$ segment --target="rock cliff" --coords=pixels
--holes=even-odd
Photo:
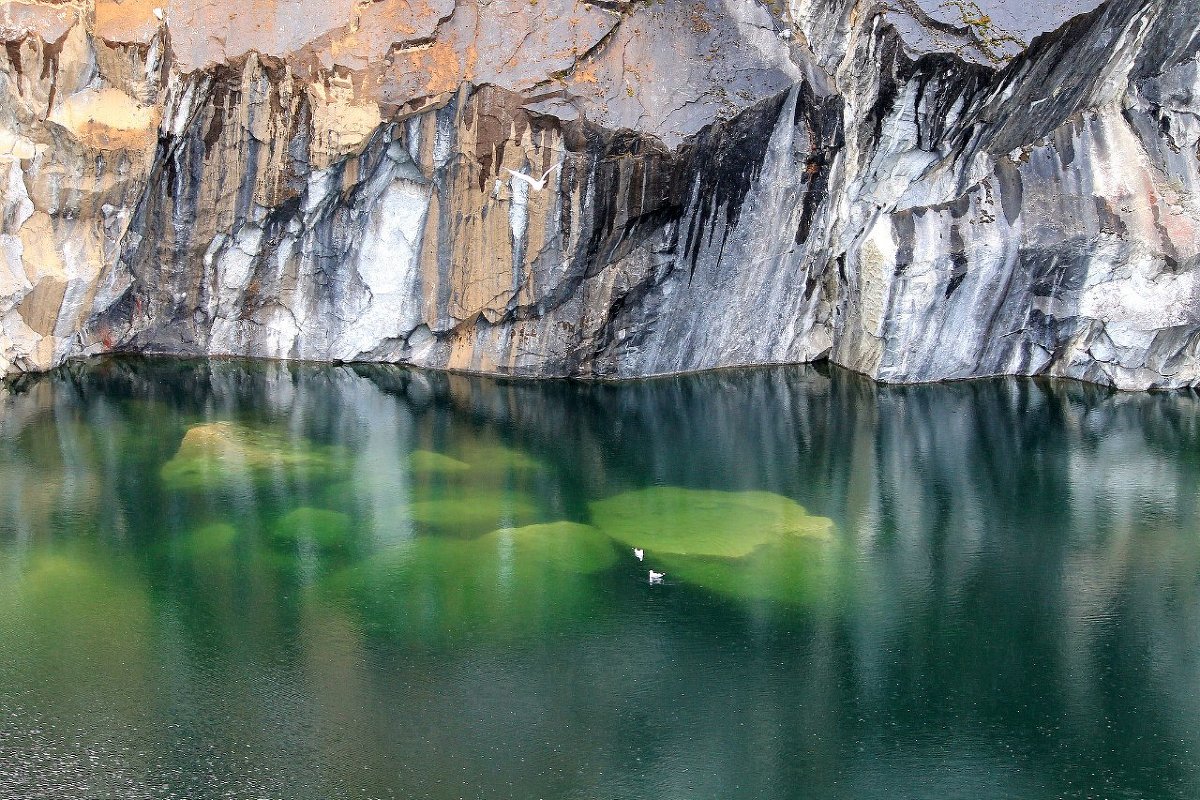
[[[1062,0],[1029,10],[1024,3],[921,0],[474,0],[24,0],[0,4],[0,373],[46,369],[74,356],[119,351],[381,361],[526,376],[630,377],[736,365],[830,360],[887,382],[935,381],[1002,373],[1062,375],[1128,389],[1200,385],[1200,19],[1193,0]]]

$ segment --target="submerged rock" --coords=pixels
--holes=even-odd
[[[231,553],[239,537],[238,529],[233,524],[222,522],[213,522],[196,528],[188,532],[183,539],[180,548],[185,555],[200,561],[224,558]]]
[[[665,570],[671,580],[688,584],[741,601],[767,600],[788,604],[812,603],[828,600],[836,585],[832,555],[836,541],[832,519],[813,515],[789,498],[762,491],[731,492],[698,490],[675,487],[654,487],[622,494],[590,504],[593,523],[606,534],[624,545],[644,549],[647,563],[657,570]]]
[[[467,463],[437,452],[425,450],[417,450],[410,455],[410,463],[413,473],[417,475],[452,474],[465,472],[471,470],[471,465]]]
[[[738,558],[747,556],[761,547],[792,538],[831,539],[833,524],[830,519],[812,515],[791,499],[773,493],[757,491],[735,492],[696,490],[674,487],[655,487],[626,493],[590,504],[593,523],[601,530],[623,544],[643,549],[651,556],[662,554]]]
[[[1200,385],[1200,93],[1200,23],[1192,0],[1071,0],[1037,8],[1006,1],[838,0],[761,5],[751,0],[600,4],[579,0],[244,4],[28,0],[3,4],[0,85],[0,373],[45,369],[73,356],[116,350],[328,360],[386,361],[523,376],[631,377],[728,366],[829,359],[885,381],[932,381],[1001,373],[1062,375],[1129,389]]]
[[[250,428],[230,422],[216,422],[193,426],[186,433],[175,456],[163,465],[160,474],[165,484],[171,489],[198,490],[226,487],[234,488],[260,481],[309,479],[329,476],[337,471],[338,465],[332,450],[319,448],[306,440],[291,440],[273,431]]]
[[[146,582],[133,563],[113,557],[110,552],[73,543],[52,547],[39,545],[15,557],[6,553],[0,560],[6,579],[0,590],[0,625],[6,672],[15,680],[20,675],[34,691],[92,710],[111,696],[111,686],[120,681],[136,683],[145,679],[154,648],[152,634],[153,606]]]
[[[298,544],[310,543],[322,550],[338,550],[347,546],[353,524],[347,514],[331,510],[307,507],[302,507],[289,512],[277,522],[272,532],[273,538],[277,543],[290,546]]]
[[[470,484],[441,490],[420,491],[412,502],[397,509],[396,519],[410,518],[420,528],[445,534],[467,537],[479,536],[500,526],[521,526],[544,518],[533,496],[516,490],[494,489]]]
[[[789,605],[814,605],[827,603],[836,599],[840,589],[832,540],[803,540],[791,539],[761,546],[740,559],[705,556],[688,556],[668,554],[661,557],[660,564],[671,578],[738,601],[768,601]]]
[[[481,545],[503,552],[511,548],[513,558],[551,569],[578,574],[592,574],[611,567],[617,560],[616,552],[611,542],[596,528],[578,523],[561,521],[497,530],[482,538]]]
[[[489,442],[485,437],[469,436],[456,443],[453,451],[458,458],[469,464],[477,479],[497,478],[508,479],[541,471],[545,469],[543,465],[525,451]]]
[[[613,565],[617,557],[611,541],[592,526],[563,521],[494,531],[471,540],[437,536],[419,536],[403,546],[377,553],[359,564],[332,575],[324,582],[325,595],[336,602],[347,601],[368,632],[436,643],[471,634],[483,636],[538,636],[573,619],[586,619],[595,626],[598,595],[587,579]]]

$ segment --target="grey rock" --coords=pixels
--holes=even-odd
[[[1022,13],[1013,3],[956,4],[838,0],[765,7],[743,0],[664,4],[600,7],[578,54],[554,51],[542,64],[504,65],[521,47],[508,32],[484,59],[488,80],[426,95],[406,83],[382,83],[379,124],[364,127],[360,142],[326,120],[362,103],[331,106],[340,83],[319,91],[290,60],[253,54],[181,75],[136,60],[142,93],[160,93],[161,122],[151,154],[106,187],[101,264],[68,285],[72,315],[51,314],[38,337],[0,332],[0,365],[5,371],[44,368],[69,357],[115,350],[346,361],[386,361],[510,375],[622,378],[744,365],[830,360],[885,382],[928,382],[1001,374],[1051,374],[1135,390],[1200,385],[1200,26],[1193,0],[1078,0]],[[0,320],[30,309],[31,288],[0,276]],[[16,187],[5,191],[4,215],[13,231],[51,200],[25,200]],[[457,9],[434,26],[446,38],[483,12]],[[88,152],[49,146],[44,157],[77,170]],[[37,165],[19,161],[9,179],[40,188]],[[16,116],[8,124],[34,141],[38,120]],[[557,4],[553,13],[566,38],[574,19]],[[60,222],[56,236],[85,235]]]

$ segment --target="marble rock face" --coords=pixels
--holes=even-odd
[[[652,0],[244,0],[19,0],[0,7],[0,374],[47,369],[71,357],[114,351],[404,363],[511,375],[625,378],[728,366],[830,360],[884,381],[913,383],[999,374],[1051,374],[1131,389],[1200,385],[1200,19],[1193,0],[1053,0],[1032,9],[1022,0]]]

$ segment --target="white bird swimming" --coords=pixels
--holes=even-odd
[[[550,167],[539,179],[535,179],[531,175],[505,168],[514,178],[522,181],[528,184],[536,191],[540,191],[544,189],[551,173],[556,169],[561,168],[562,163],[561,161]]]
[[[657,585],[662,583],[666,573],[662,573],[651,570],[649,572],[649,581],[650,585]]]
[[[636,558],[640,561],[644,561],[644,550],[640,548],[634,548],[633,552]]]

